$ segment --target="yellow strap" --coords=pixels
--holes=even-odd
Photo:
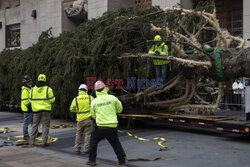
[[[50,143],[58,141],[60,139],[57,137],[53,138],[49,136],[48,135],[48,139],[47,142]],[[35,144],[39,144],[37,145],[41,144],[42,138],[43,137],[38,137],[34,140],[39,141]],[[23,138],[23,136],[9,136],[8,139],[8,141],[12,139],[10,138]],[[17,140],[16,143],[25,142],[29,141],[27,140]]]
[[[150,141],[161,140],[158,143],[158,145],[162,147],[162,148],[159,149],[159,151],[168,151],[169,148],[168,147],[163,145],[162,143],[166,142],[166,139],[162,137],[156,137],[152,139],[145,139],[132,134],[128,132],[123,132],[125,131],[118,130],[118,132],[122,133],[126,133],[128,136],[133,137],[138,140],[146,141]],[[152,160],[143,158],[131,159],[126,159],[129,161],[150,161],[165,160],[175,160],[177,159],[171,158],[158,157]]]
[[[69,126],[62,124],[58,125],[52,125],[51,129],[63,128],[67,128]]]
[[[151,141],[160,140],[158,143],[158,145],[162,147],[162,148],[159,149],[159,151],[167,151],[169,148],[168,147],[163,145],[162,143],[166,142],[166,139],[162,137],[156,137],[152,139],[145,139],[132,134],[128,132],[123,132],[125,131],[118,130],[118,132],[123,133],[127,133],[129,137],[130,136],[133,137],[138,140],[145,141]]]
[[[7,127],[3,128],[0,128],[0,131],[3,131],[1,132],[0,133],[10,133],[15,131],[12,131]]]

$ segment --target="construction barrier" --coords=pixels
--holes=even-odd
[[[19,104],[14,104],[9,102],[3,101],[0,100],[0,111],[20,111],[21,109],[21,105]]]
[[[237,92],[231,89],[224,92],[221,99],[219,109],[228,110],[240,111],[244,111],[245,107],[245,89],[240,91],[238,90]],[[215,104],[217,99],[218,88],[216,87],[206,87],[198,89],[198,93],[201,99],[208,104]],[[199,104],[200,100],[195,97],[193,101],[192,100],[192,104]]]

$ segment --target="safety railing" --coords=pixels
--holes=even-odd
[[[222,96],[218,110],[219,109],[225,110],[244,111],[245,109],[245,89],[235,91],[231,89],[231,90],[226,91]],[[218,93],[218,88],[216,87],[205,87],[203,88],[198,90],[199,99],[196,97],[194,101],[195,104],[199,104],[202,100],[204,104],[215,104],[217,99]]]

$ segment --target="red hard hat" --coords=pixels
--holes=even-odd
[[[99,90],[105,88],[105,84],[101,81],[97,81],[94,86],[95,90]]]

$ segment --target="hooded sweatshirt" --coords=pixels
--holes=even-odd
[[[32,110],[33,112],[50,111],[52,110],[52,106],[51,104],[55,102],[55,98],[53,92],[53,90],[48,86],[46,86],[46,82],[38,82],[36,86],[32,88],[29,95],[29,99],[31,104]]]
[[[96,123],[98,127],[105,127],[116,128],[118,124],[117,115],[119,113],[121,113],[123,108],[121,103],[119,100],[119,99],[112,95],[108,95],[108,89],[106,88],[101,91],[96,91],[96,95],[97,97],[92,101],[91,105],[91,109],[90,111],[93,118],[94,119],[96,120]]]

